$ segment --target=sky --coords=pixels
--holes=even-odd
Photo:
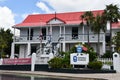
[[[0,29],[1,27],[7,29],[9,28],[12,29],[12,26],[16,24],[20,23],[28,16],[26,15],[33,14],[39,14],[54,13],[71,12],[88,11],[97,10],[101,10],[105,9],[105,6],[110,4],[114,4],[118,5],[119,8],[120,6],[120,0],[0,0]]]

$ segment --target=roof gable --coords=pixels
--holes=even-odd
[[[55,17],[46,22],[48,24],[62,24],[66,22],[56,17]]]

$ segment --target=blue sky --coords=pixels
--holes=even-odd
[[[20,21],[24,18],[22,16],[29,14],[36,13],[44,13],[46,12],[42,10],[38,7],[36,5],[37,2],[41,0],[22,0],[24,1],[20,0],[6,0],[0,3],[1,8],[2,7],[6,6],[7,7],[11,10],[13,11],[11,12],[15,14],[15,23],[17,23],[22,22]]]
[[[0,0],[0,27],[9,28],[15,24],[19,23],[23,21],[27,15],[32,14],[37,14],[54,13],[56,11],[57,13],[62,12],[70,12],[81,11],[96,10],[100,10],[105,9],[105,6],[112,3],[115,4],[120,5],[120,0],[92,0],[92,3],[91,0]]]

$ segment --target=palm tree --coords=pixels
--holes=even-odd
[[[94,18],[93,15],[94,14],[90,11],[85,12],[82,16],[81,14],[82,21],[81,25],[84,25],[83,20],[83,18],[86,22],[87,28],[88,26],[87,33],[88,45],[90,46],[89,36],[89,32],[90,28],[89,28],[91,25]]]
[[[111,52],[112,48],[111,50],[112,46],[111,48],[112,42],[112,23],[117,23],[118,21],[119,18],[120,20],[120,12],[118,7],[116,6],[118,5],[109,4],[111,5],[106,5],[106,9],[105,7],[103,15],[105,20],[110,22],[110,51],[112,55],[112,50]]]
[[[100,53],[100,35],[101,29],[104,33],[106,29],[106,25],[103,19],[102,15],[100,15],[98,14],[94,19],[93,24],[92,22],[91,30],[96,34],[98,34],[98,39],[97,48],[97,52],[99,56]]]

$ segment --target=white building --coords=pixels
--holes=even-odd
[[[67,13],[48,14],[40,14],[28,15],[28,16],[22,23],[18,24],[17,24],[13,26],[14,30],[18,29],[19,31],[20,29],[20,35],[19,37],[15,37],[14,35],[14,42],[12,43],[11,54],[11,58],[14,58],[15,49],[15,45],[20,45],[19,50],[19,58],[25,58],[29,57],[30,54],[34,52],[38,53],[40,48],[40,47],[44,47],[44,46],[50,37],[51,37],[52,42],[50,43],[54,45],[50,46],[53,47],[58,43],[58,39],[61,37],[63,37],[63,40],[59,42],[60,44],[60,50],[63,51],[69,51],[69,49],[77,43],[79,42],[86,43],[88,42],[87,36],[87,32],[88,28],[87,26],[82,26],[84,27],[79,26],[81,21],[80,16],[85,12],[69,12]],[[102,32],[100,34],[100,55],[104,54],[106,50],[105,34],[106,33]],[[90,29],[90,38],[89,36],[90,41],[90,45],[96,50],[97,50],[97,45],[98,39],[97,34],[94,34]],[[117,24],[113,24],[113,32],[118,31],[120,31],[120,25],[119,23]],[[93,11],[93,14],[101,13],[104,11],[100,10],[98,11]],[[41,38],[40,35],[42,35],[42,40],[39,38]]]

